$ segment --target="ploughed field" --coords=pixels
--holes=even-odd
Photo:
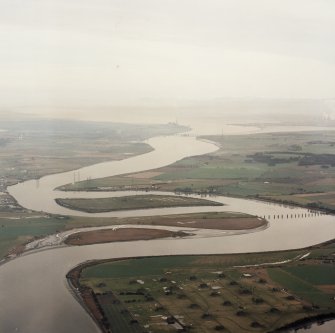
[[[107,261],[85,265],[73,271],[68,275],[81,292],[89,309],[96,317],[103,331],[108,332],[175,332],[179,330],[194,332],[271,332],[279,328],[297,321],[308,318],[317,318],[321,320],[324,316],[335,312],[335,268],[334,264],[335,244],[331,243],[309,249],[269,253],[201,256],[173,256]],[[268,264],[286,261],[290,262],[274,265]]]

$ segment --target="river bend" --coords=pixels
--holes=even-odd
[[[295,207],[289,207],[263,202],[223,197],[210,198],[226,205],[221,207],[197,207],[158,209],[106,213],[102,216],[137,216],[171,214],[199,211],[238,211],[265,217],[270,223],[267,229],[258,232],[227,236],[156,240],[102,244],[77,247],[60,247],[29,253],[0,266],[0,332],[51,333],[68,333],[79,332],[84,333],[99,332],[98,328],[68,291],[65,276],[72,267],[86,260],[159,255],[234,253],[266,251],[300,248],[332,239],[335,235],[335,216],[321,214]],[[152,139],[147,142],[155,148],[152,152],[120,161],[101,163],[75,171],[80,173],[81,179],[98,178],[152,169],[170,164],[185,157],[213,152],[218,148],[212,143],[197,140],[193,137],[171,136]],[[32,210],[58,214],[87,215],[87,213],[72,211],[58,206],[53,199],[60,197],[109,197],[111,193],[62,192],[53,190],[57,187],[73,181],[73,171],[44,177],[38,181],[33,180],[18,184],[8,188],[9,193],[14,196],[21,205]]]

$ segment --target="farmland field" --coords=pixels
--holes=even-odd
[[[186,158],[172,165],[155,170],[150,175],[146,173],[113,177],[89,181],[82,181],[62,188],[68,190],[91,190],[95,191],[104,190],[154,189],[186,193],[208,193],[222,195],[259,198],[281,202],[301,205],[306,207],[319,208],[331,211],[335,209],[334,197],[335,185],[335,156],[334,152],[335,132],[323,132],[276,133],[232,136],[208,136],[204,138],[218,143],[221,148],[214,153],[206,155]]]
[[[183,214],[168,216],[138,217],[121,218],[102,218],[55,216],[42,213],[37,214],[33,213],[19,211],[17,212],[0,212],[0,259],[14,253],[20,253],[26,243],[36,238],[40,238],[55,233],[76,228],[94,227],[101,226],[126,225],[128,224],[145,225],[179,226],[186,225],[199,228],[211,228],[229,230],[251,229],[265,225],[265,220],[260,220],[250,215],[226,212],[216,213],[218,212],[203,213]]]
[[[177,328],[199,332],[212,332],[216,331],[233,332],[268,332],[303,318],[317,316],[335,311],[334,292],[334,248],[332,244],[316,248],[308,249],[310,257],[298,260],[307,250],[237,255],[187,256],[174,256],[131,259],[91,264],[81,269],[79,281],[81,288],[87,288],[92,291],[101,307],[105,325],[114,328],[113,332],[136,332],[140,329],[155,332],[175,332]],[[288,259],[292,261],[279,267],[269,265],[261,266],[250,266],[267,262],[276,262]],[[325,285],[326,289],[321,288]]]
[[[0,145],[0,259],[9,254],[17,252],[19,247],[31,240],[61,231],[67,228],[80,226],[113,224],[112,219],[82,219],[62,217],[41,213],[32,213],[17,204],[14,198],[7,193],[7,186],[30,179],[36,179],[36,186],[38,186],[38,178],[47,175],[75,169],[100,162],[123,159],[127,157],[145,153],[151,151],[151,147],[142,141],[150,137],[165,134],[175,134],[188,128],[172,124],[152,125],[138,125],[62,120],[49,120],[36,118],[22,117],[22,120],[1,118]]]

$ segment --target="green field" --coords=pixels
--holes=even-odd
[[[129,312],[124,312],[122,316],[119,314],[124,311],[122,304],[118,303],[116,299],[110,295],[98,295],[98,300],[102,307],[104,312],[108,318],[114,318],[114,320],[110,322],[109,326],[112,332],[117,331],[115,332],[130,333],[143,333],[142,329],[137,325],[128,325],[133,319]]]
[[[178,221],[193,221],[194,219],[201,220],[205,222],[220,219],[226,219],[246,217],[251,217],[248,215],[235,213],[223,212],[218,213],[216,212],[184,214],[166,216],[115,218],[102,218],[80,217],[70,216],[72,217],[50,215],[41,213],[39,214],[23,212],[0,212],[0,260],[4,257],[16,247],[26,243],[37,237],[39,238],[54,233],[76,228],[80,228],[102,226],[107,226],[131,224],[142,225],[168,225],[173,222]]]
[[[303,265],[301,266],[287,267],[285,270],[291,274],[296,276],[312,284],[319,285],[335,284],[335,265],[325,265],[321,266],[317,265]]]
[[[299,297],[319,306],[326,307],[334,307],[334,301],[330,295],[326,294],[313,285],[322,285],[325,279],[322,274],[327,271],[332,271],[333,280],[327,279],[329,284],[335,284],[334,275],[334,267],[321,266],[317,265],[311,270],[311,266],[291,267],[287,269],[273,268],[267,270],[271,279],[292,292]],[[307,274],[312,272],[313,276],[312,278]],[[314,283],[310,282],[314,279]]]
[[[92,213],[115,211],[123,210],[144,209],[155,208],[178,207],[201,206],[221,206],[222,204],[212,201],[204,199],[177,196],[161,195],[138,195],[136,196],[128,196],[108,198],[90,199],[56,199],[56,202],[62,206],[72,209]]]
[[[193,170],[180,170],[179,172],[175,172],[164,174],[160,176],[155,177],[156,180],[160,180],[167,181],[165,180],[188,179],[217,179],[221,178],[230,179],[240,179],[238,178],[251,179],[261,176],[264,171],[260,168],[255,167],[251,168],[241,167],[241,165],[236,165],[224,167],[224,163],[222,166],[201,166]]]
[[[34,217],[33,213],[29,215],[21,216],[11,216],[10,218],[0,217],[0,259],[8,253],[14,246],[25,243],[30,240],[32,240],[36,237],[40,237],[55,233],[63,229],[66,223],[65,219],[61,219],[56,217],[50,217],[43,215]]]
[[[182,267],[185,266],[187,267],[192,265],[191,262],[190,257],[186,256],[182,256],[178,257],[162,257],[158,260],[155,258],[145,258],[138,260],[124,260],[111,265],[112,264],[108,263],[90,267],[85,270],[83,274],[83,278],[88,278],[92,277],[97,278],[127,278],[132,277],[135,275],[143,277],[144,276],[157,275],[164,274],[164,272],[174,267],[178,266]]]
[[[140,125],[61,120],[38,119],[37,117],[22,116],[9,119],[1,118],[1,128],[6,131],[0,131],[0,258],[2,258],[16,246],[24,244],[35,237],[40,237],[60,231],[66,228],[95,225],[117,224],[117,222],[110,219],[83,219],[73,218],[61,219],[55,216],[49,216],[43,213],[33,214],[21,207],[17,203],[6,191],[7,186],[30,179],[37,179],[45,175],[57,173],[75,169],[100,162],[123,159],[132,156],[148,152],[152,149],[148,144],[140,142],[152,136],[174,134],[187,130],[186,127],[173,124]],[[34,219],[34,215],[40,215]]]
[[[105,263],[88,267],[83,273],[83,277],[104,276],[109,278],[126,277],[137,275],[142,277],[146,275],[164,274],[168,270],[173,267],[194,267],[194,272],[205,267],[214,270],[224,268],[229,268],[233,266],[255,265],[261,262],[275,262],[289,260],[294,258],[303,253],[302,250],[295,250],[295,251],[248,254],[241,255],[237,254],[219,256],[166,256],[157,258],[153,257],[118,261],[112,263]],[[331,253],[335,251],[334,249],[330,249]]]
[[[237,255],[231,255],[156,257],[132,259],[92,264],[82,270],[80,284],[93,290],[102,306],[105,315],[114,332],[138,332],[141,328],[153,332],[176,332],[173,322],[192,332],[268,332],[284,325],[309,316],[315,316],[335,311],[335,304],[333,300],[335,285],[333,263],[324,264],[325,259],[334,261],[333,256],[335,252],[333,244],[316,249],[308,249],[311,253],[310,258],[302,261],[293,261],[280,267],[235,267],[251,264],[292,259],[299,255],[305,254],[307,250]],[[334,286],[327,291],[318,288],[326,284]]]
[[[186,193],[211,193],[225,195],[262,198],[270,200],[290,202],[304,206],[313,205],[330,210],[335,210],[334,194],[335,188],[335,156],[334,152],[335,132],[323,132],[278,133],[232,136],[207,136],[206,139],[219,143],[221,149],[214,153],[206,155],[186,158],[172,165],[155,170],[156,174],[151,177],[144,176],[141,179],[141,174],[120,176],[81,182],[63,187],[69,190],[73,189],[98,191],[102,188],[113,190],[135,189],[150,190],[162,190]],[[307,193],[314,193],[315,197],[301,197]],[[329,195],[319,195],[324,193]]]

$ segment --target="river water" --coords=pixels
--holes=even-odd
[[[11,186],[8,190],[22,206],[33,210],[59,214],[101,216],[142,216],[205,211],[239,211],[267,218],[270,223],[267,229],[257,232],[237,235],[175,239],[114,243],[77,247],[62,247],[29,253],[0,266],[0,332],[26,332],[69,333],[77,332],[86,333],[99,331],[94,323],[68,291],[65,276],[72,267],[86,260],[159,255],[233,253],[267,251],[300,248],[332,239],[335,234],[335,217],[312,212],[305,209],[288,207],[263,202],[223,197],[210,198],[226,205],[221,207],[199,207],[156,209],[95,214],[90,214],[69,210],[57,205],[53,199],[60,197],[102,197],[111,196],[111,193],[77,193],[54,191],[56,187],[72,182],[75,174],[80,175],[81,179],[103,177],[152,169],[172,163],[187,156],[204,154],[215,151],[217,147],[212,143],[197,140],[193,137],[171,136],[151,139],[147,142],[156,149],[149,153],[124,160],[98,164],[75,171],[43,177],[39,181],[34,180]],[[121,195],[119,192],[112,195]]]
[[[334,329],[335,323],[334,325],[334,320],[330,321],[328,321],[322,324],[322,325],[315,323],[313,324],[309,327],[305,329],[300,329],[296,331],[292,331],[292,332],[301,333],[334,333]]]

